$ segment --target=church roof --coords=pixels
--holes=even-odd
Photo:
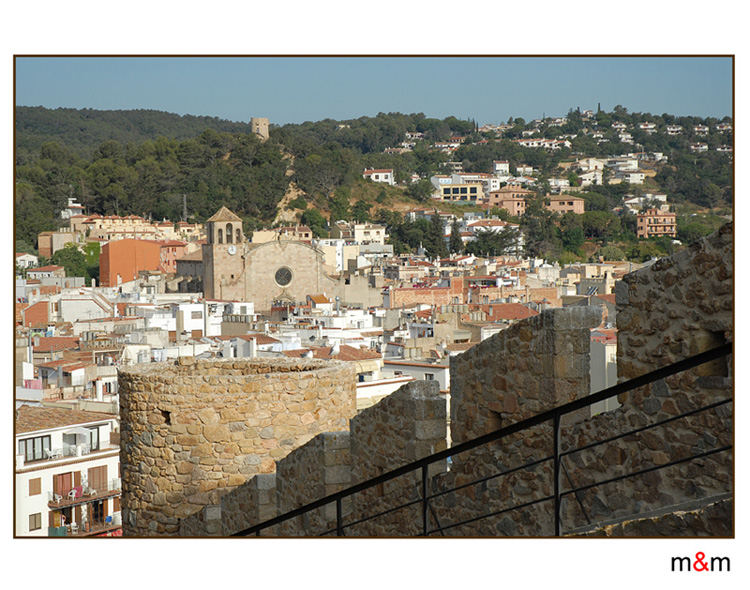
[[[224,206],[222,206],[214,215],[207,220],[207,222],[216,222],[233,221],[237,221],[242,222],[241,218]]]

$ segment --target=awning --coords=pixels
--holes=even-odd
[[[89,436],[91,432],[90,430],[82,427],[76,427],[63,432],[64,435],[76,434],[74,435],[78,436]]]

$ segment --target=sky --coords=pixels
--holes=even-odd
[[[428,116],[442,118],[451,115],[464,119],[473,118],[480,124],[505,122],[510,116],[527,119],[565,115],[571,108],[612,110],[619,103],[631,112],[722,117],[732,114],[732,59],[727,57],[213,57],[15,57],[16,105],[104,109],[152,109],[174,113],[213,116],[234,121],[248,121],[251,116],[265,116],[274,124],[298,123],[329,118],[340,120],[374,115],[379,112],[424,113]]]

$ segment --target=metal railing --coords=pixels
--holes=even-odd
[[[89,502],[113,495],[121,491],[121,478],[112,478],[102,485],[95,487],[84,483],[62,493],[53,492],[48,492],[48,504],[50,508],[60,508]]]
[[[343,537],[347,528],[411,506],[421,506],[421,537],[436,533],[444,535],[446,530],[544,502],[554,502],[554,536],[561,536],[561,504],[564,497],[573,496],[587,521],[592,524],[581,500],[580,493],[590,489],[731,450],[733,445],[724,445],[667,462],[573,488],[563,490],[561,478],[565,474],[569,485],[573,484],[562,462],[564,457],[690,416],[732,403],[732,396],[645,426],[633,429],[583,446],[562,451],[560,441],[560,429],[562,417],[590,406],[709,362],[732,354],[732,342],[710,350],[547,411],[410,463],[245,529],[233,534],[237,536],[260,535],[262,531],[331,504],[336,506],[335,527],[323,532],[320,536],[332,534]],[[459,454],[528,430],[533,427],[551,423],[553,451],[551,455],[452,488],[429,494],[428,487],[430,466]],[[429,500],[500,477],[552,461],[553,493],[541,498],[446,525],[429,529],[429,515],[437,523],[437,517]],[[343,501],[360,492],[374,488],[401,476],[413,472],[420,472],[420,497],[377,513],[344,523]]]

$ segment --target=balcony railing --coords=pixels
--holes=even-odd
[[[111,515],[99,520],[89,521],[87,520],[80,523],[73,523],[56,527],[48,527],[48,537],[82,537],[97,536],[107,532],[119,529],[122,525],[121,512],[118,511]]]
[[[121,491],[121,478],[112,478],[104,485],[96,488],[86,485],[78,486],[64,493],[48,492],[48,507],[52,509],[59,509],[83,504],[114,496],[120,495]]]

